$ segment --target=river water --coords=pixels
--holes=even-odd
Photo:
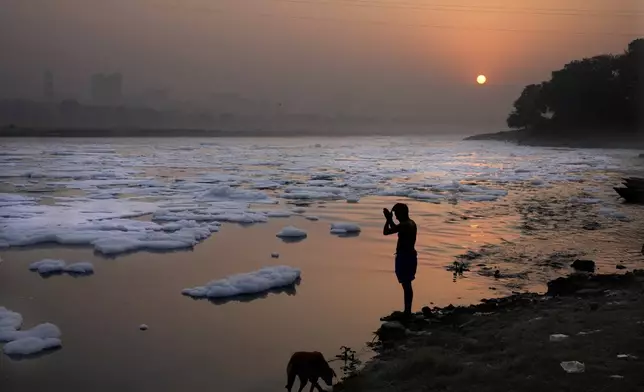
[[[419,267],[415,284],[415,309],[425,305],[466,304],[518,290],[543,290],[545,280],[566,272],[541,266],[539,257],[580,247],[606,270],[620,261],[632,269],[642,262],[636,242],[642,238],[639,208],[622,204],[612,191],[621,176],[643,170],[635,151],[551,149],[421,138],[267,139],[146,139],[4,140],[0,152],[0,209],[2,217],[0,237],[0,304],[23,315],[25,329],[42,322],[52,322],[62,330],[63,348],[34,357],[18,358],[0,355],[0,386],[2,391],[171,391],[195,389],[225,391],[281,391],[286,381],[285,366],[293,350],[318,350],[330,359],[347,345],[368,356],[364,343],[372,339],[380,317],[402,307],[402,293],[393,273],[395,237],[382,237],[382,208],[406,201],[418,226]],[[301,269],[301,281],[294,287],[256,296],[217,301],[197,300],[181,295],[181,289],[272,265],[287,265]],[[150,252],[140,240],[142,234],[170,222],[189,229],[192,216],[200,226],[222,221],[220,229],[208,237],[195,240],[195,247]],[[96,272],[88,277],[55,276],[44,278],[28,269],[30,263],[43,259],[92,262]],[[481,248],[497,250],[481,257],[481,267],[456,278],[446,267],[460,254]],[[331,222],[352,222],[362,227],[359,235],[337,236],[329,233]],[[284,242],[275,235],[287,225],[307,231],[305,240]],[[106,239],[112,251],[106,253],[87,236]],[[579,228],[587,219],[599,223],[602,229],[589,231]],[[502,270],[502,280],[488,276],[489,268]],[[167,231],[169,241],[175,239],[175,231]],[[119,241],[130,244],[119,252]],[[138,330],[141,323],[150,326],[147,331]]]

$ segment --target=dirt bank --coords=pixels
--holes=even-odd
[[[644,386],[644,271],[637,270],[623,275],[575,275],[550,282],[545,295],[527,293],[491,300],[467,307],[426,308],[411,321],[386,323],[378,332],[380,338],[375,347],[378,354],[359,374],[336,386],[335,391],[475,391],[479,392],[506,391],[562,391],[575,392],[642,391]],[[579,361],[586,367],[583,373],[567,373],[560,364],[566,361]],[[567,335],[560,341],[550,341],[553,334]]]

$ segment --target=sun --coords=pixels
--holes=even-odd
[[[487,80],[486,76],[481,74],[482,75],[478,75],[476,79],[477,83],[481,85],[485,84],[487,81]]]

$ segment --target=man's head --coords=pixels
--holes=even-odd
[[[407,205],[403,203],[397,203],[393,206],[392,211],[395,215],[396,219],[399,221],[405,221],[409,219],[409,209]]]

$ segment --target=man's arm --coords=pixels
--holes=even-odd
[[[396,225],[391,218],[388,218],[383,228],[383,235],[389,235],[400,232],[399,231],[399,226],[401,225]]]
[[[383,208],[383,214],[386,220],[386,222],[383,228],[383,235],[389,235],[398,232],[398,225],[396,225],[393,221],[393,217],[392,212],[390,212],[387,208]]]

